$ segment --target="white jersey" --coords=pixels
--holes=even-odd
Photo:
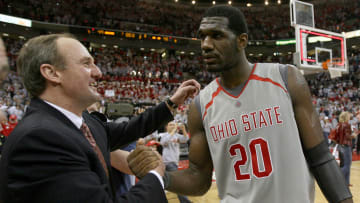
[[[282,79],[279,70],[279,64],[259,64],[254,65],[251,75],[239,95],[232,95],[221,86],[218,79],[214,80],[200,92],[200,105],[203,123],[216,175],[216,181],[220,198],[222,203],[291,203],[306,203],[314,201],[314,180],[309,170],[303,152],[290,96]]]

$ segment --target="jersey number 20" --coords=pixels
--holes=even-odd
[[[252,171],[254,176],[258,178],[268,177],[271,173],[273,168],[272,166],[272,162],[271,162],[269,149],[267,141],[262,138],[256,138],[258,139],[251,140],[249,144],[250,156],[252,167]],[[244,146],[240,144],[235,144],[231,145],[229,150],[231,157],[240,155],[241,159],[236,161],[233,165],[236,177],[236,180],[246,180],[250,179],[250,174],[245,172],[241,172],[240,167],[246,164],[248,160],[247,154]],[[258,161],[256,144],[260,146],[262,159],[264,168],[262,171],[260,171]]]

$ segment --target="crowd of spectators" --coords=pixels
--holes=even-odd
[[[91,47],[89,49],[95,60],[96,65],[100,68],[103,73],[103,77],[97,81],[96,86],[99,93],[104,96],[102,103],[104,108],[106,103],[115,103],[123,101],[131,102],[136,106],[143,104],[149,105],[158,103],[163,100],[174,91],[181,82],[189,77],[192,77],[201,82],[203,86],[208,83],[216,77],[217,75],[207,72],[204,68],[201,62],[201,56],[195,55],[181,55],[169,54],[165,57],[155,51],[144,51],[132,49],[127,49],[103,47],[99,48]],[[308,82],[313,98],[313,102],[315,107],[318,112],[326,130],[335,128],[338,115],[343,111],[347,111],[353,114],[351,122],[354,129],[358,129],[359,121],[356,116],[360,114],[360,84],[358,78],[360,74],[360,52],[357,50],[351,50],[349,54],[349,73],[340,78],[332,79],[327,71],[307,78]],[[3,84],[3,88],[0,91],[0,110],[7,113],[7,117],[14,115],[20,121],[29,103],[29,96],[16,72],[15,63],[17,54],[20,48],[23,44],[24,40],[7,37],[4,40],[7,47],[9,62],[12,70]],[[272,57],[271,56],[249,57],[250,62],[272,62],[291,63],[291,55]],[[188,105],[180,107],[176,116],[176,120],[186,123],[186,114],[188,110]],[[325,123],[331,123],[330,126],[325,127]]]
[[[183,4],[172,2],[139,0],[127,1],[108,0],[106,1],[92,0],[86,1],[64,0],[50,0],[46,1],[34,0],[25,1],[15,0],[0,0],[0,13],[23,17],[40,21],[72,25],[77,25],[108,28],[124,30],[178,36],[191,37],[195,37],[201,17],[207,7],[188,4]],[[290,10],[288,5],[253,5],[253,7],[241,7],[244,13],[247,21],[250,32],[249,37],[252,40],[270,40],[290,38],[294,38],[294,30],[290,26]],[[315,20],[317,28],[324,29],[336,32],[346,32],[356,30],[360,28],[360,2],[356,0],[329,1],[321,0],[311,1],[314,5]]]

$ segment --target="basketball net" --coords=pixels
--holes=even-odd
[[[342,71],[340,70],[334,69],[339,63],[338,59],[336,58],[332,60],[329,59],[322,63],[322,67],[324,69],[322,70],[329,71],[331,79],[339,77],[343,76],[342,75]],[[328,68],[330,67],[331,69]]]

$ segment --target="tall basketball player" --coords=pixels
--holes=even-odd
[[[352,202],[352,196],[346,184],[339,168],[328,150],[326,141],[324,141],[318,116],[314,110],[311,102],[309,89],[305,80],[300,72],[294,66],[266,63],[250,64],[245,55],[245,48],[248,42],[247,25],[241,11],[232,6],[216,6],[209,9],[202,19],[199,30],[199,35],[204,62],[209,72],[220,72],[220,77],[213,81],[205,87],[191,105],[188,121],[189,129],[192,137],[189,155],[189,169],[168,174],[165,178],[168,190],[186,195],[202,195],[208,190],[211,184],[212,172],[215,168],[217,186],[221,202],[230,203],[234,202],[255,203],[259,202],[270,203],[306,203],[314,201],[314,176],[323,193],[330,202]]]

